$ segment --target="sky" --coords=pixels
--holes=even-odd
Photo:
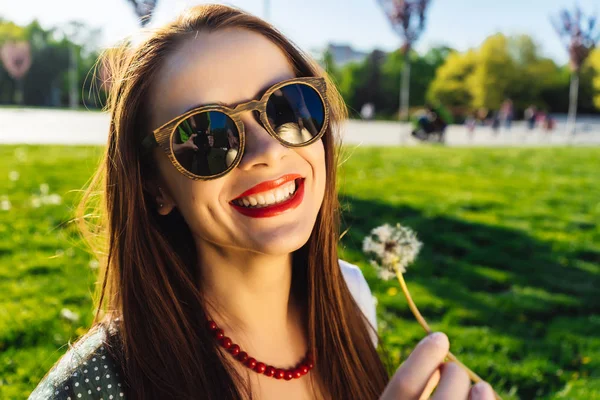
[[[499,32],[506,34],[529,34],[541,45],[542,53],[562,64],[567,62],[566,51],[550,23],[550,16],[556,16],[562,8],[574,6],[575,0],[432,0],[427,16],[427,28],[416,47],[420,53],[435,45],[447,45],[461,51],[478,46],[487,36]],[[340,44],[349,44],[358,50],[369,51],[375,48],[390,51],[399,47],[400,41],[392,29],[376,0],[270,0],[269,21],[305,50],[317,50],[330,42]],[[131,5],[125,0],[0,0],[0,16],[23,25],[37,18],[44,27],[58,26],[72,20],[82,21],[93,27],[102,28],[103,34],[98,40],[101,45],[107,46],[137,31],[138,24]],[[191,5],[209,2],[194,0],[159,0],[152,25],[159,25],[172,19],[177,12]],[[222,3],[233,5],[262,17],[266,15],[263,0],[231,0]],[[586,13],[600,15],[600,2],[596,0],[576,0]]]

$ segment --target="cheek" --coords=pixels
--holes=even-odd
[[[319,141],[305,148],[298,149],[299,155],[307,161],[311,168],[314,181],[314,189],[318,204],[321,204],[324,194],[326,183],[326,179],[327,173],[326,169],[325,152],[323,143],[320,139]]]
[[[166,156],[158,156],[157,162],[161,179],[171,197],[192,231],[197,233],[207,231],[206,227],[213,223],[216,216],[219,212],[219,194],[222,190],[223,183],[222,179],[209,181],[195,181],[186,177],[178,171],[174,167]]]

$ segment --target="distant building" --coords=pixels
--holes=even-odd
[[[318,50],[312,52],[314,57],[322,61],[326,52],[329,52],[332,56],[334,61],[337,66],[343,66],[346,64],[355,62],[358,63],[364,61],[368,57],[369,53],[354,50],[350,45],[342,45],[329,43],[324,49]]]

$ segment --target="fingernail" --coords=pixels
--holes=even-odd
[[[471,392],[471,399],[473,400],[482,399],[484,398],[484,394],[489,391],[493,392],[493,390],[490,385],[486,382],[480,382],[478,383],[472,387]]]
[[[447,337],[444,333],[440,332],[436,332],[431,334],[427,337],[427,340],[438,345],[443,345],[447,343],[448,342],[448,338]]]

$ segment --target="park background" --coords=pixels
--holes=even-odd
[[[566,51],[573,37],[559,37],[563,9],[576,16],[575,4],[569,1],[487,2],[436,0],[428,4],[419,37],[407,48],[402,32],[389,23],[383,3],[375,0],[321,1],[246,0],[228,2],[268,19],[319,60],[337,84],[354,118],[346,125],[340,179],[344,234],[340,248],[342,258],[361,266],[377,301],[379,332],[395,366],[399,365],[425,333],[414,320],[396,282],[382,282],[361,251],[362,238],[379,224],[400,222],[414,229],[425,246],[406,276],[413,298],[433,328],[449,334],[453,351],[463,362],[491,383],[505,399],[600,399],[600,171],[600,49],[591,47],[582,64],[573,69],[574,53]],[[131,0],[83,1],[0,0],[0,46],[28,43],[28,70],[19,76],[6,62],[4,51],[0,68],[0,399],[25,399],[48,369],[91,323],[98,262],[82,244],[72,212],[104,149],[108,118],[101,110],[105,98],[94,70],[99,53],[126,35],[137,35],[140,24]],[[446,146],[423,144],[410,137],[411,124],[400,121],[400,87],[409,61],[410,67],[409,114],[417,113],[427,101],[449,107],[456,123],[449,127]],[[471,137],[462,121],[480,109],[492,114],[509,98],[514,102],[515,124],[493,130],[484,116]],[[558,121],[552,132],[537,126],[530,130],[520,119],[532,104]],[[147,29],[166,21],[180,8],[200,2],[161,0]],[[598,24],[590,24],[587,18],[598,12],[592,1],[580,1],[583,31],[590,31],[594,43],[600,39]],[[575,71],[579,78],[576,125],[567,125],[570,85]],[[374,104],[375,116],[365,121],[360,111],[366,103]],[[418,13],[412,15],[413,27],[421,28]]]

